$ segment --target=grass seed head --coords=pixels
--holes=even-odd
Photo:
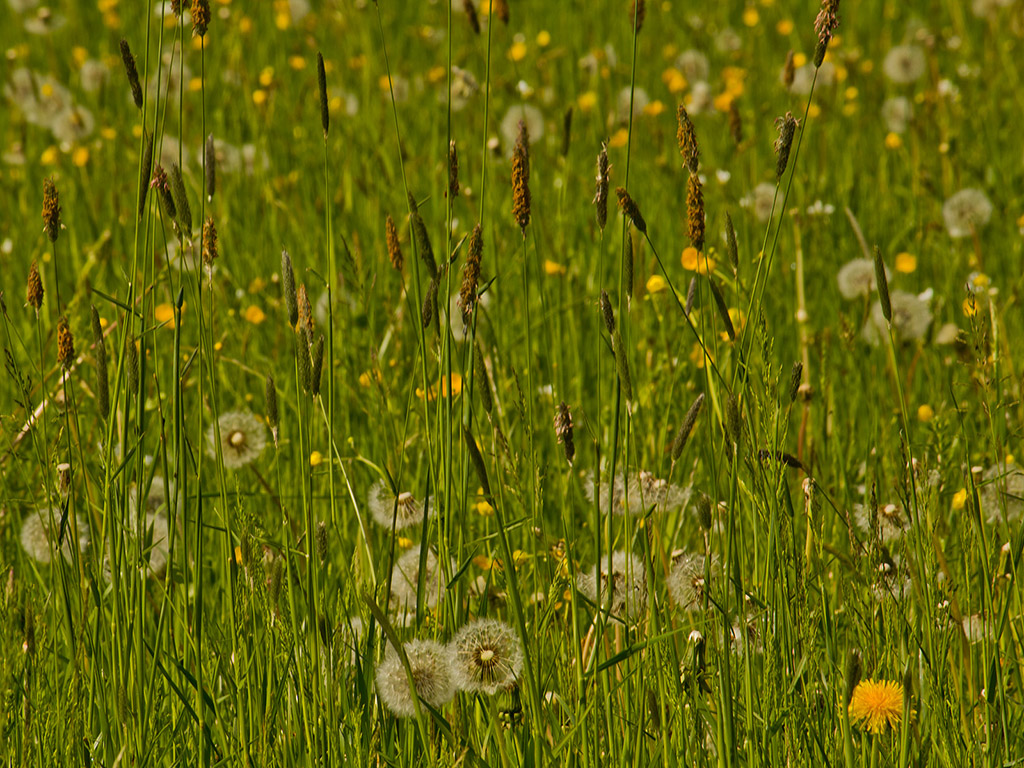
[[[403,256],[399,240],[397,228],[391,215],[388,213],[385,224],[385,234],[387,251],[391,265],[397,271],[401,272],[403,264]]]
[[[684,106],[680,103],[677,113],[677,139],[684,164],[691,174],[697,174],[699,166],[699,147],[694,126]]]
[[[510,12],[508,0],[492,0],[490,7],[495,16],[501,20],[503,24],[507,26],[509,24],[510,16]]]
[[[432,279],[425,293],[421,310],[421,320],[423,329],[428,329],[435,317],[435,310],[437,302],[438,284],[438,280]]]
[[[317,56],[317,66],[318,88],[320,112],[322,129],[325,141],[328,135],[330,119],[329,112],[329,104],[327,90],[325,65],[322,53],[318,51]]]
[[[645,221],[636,202],[631,197],[624,187],[617,187],[616,192],[618,199],[618,204],[623,213],[640,232],[646,234],[647,230],[647,226]]]
[[[464,324],[468,324],[477,301],[477,288],[479,279],[483,248],[481,224],[477,223],[474,228],[470,237],[467,259],[463,274],[459,302],[462,312]]]
[[[599,153],[597,162],[596,192],[593,202],[596,209],[597,222],[600,229],[604,230],[607,219],[607,203],[610,178],[610,168],[606,143],[602,143],[602,147]]]
[[[293,266],[290,256],[286,250],[283,250],[281,257],[281,280],[283,297],[284,297],[287,309],[289,326],[294,329],[298,321],[299,314],[295,280]]]
[[[700,393],[690,406],[678,431],[675,436],[671,445],[671,456],[673,462],[677,461],[680,457],[687,441],[694,427],[702,409],[705,398],[704,393]]]
[[[133,334],[129,331],[127,339],[126,355],[129,393],[137,393],[139,386],[139,362],[137,342]]]
[[[789,398],[790,402],[795,402],[798,395],[803,375],[803,363],[798,361],[792,366],[788,390]]]
[[[787,167],[792,145],[796,130],[799,126],[799,122],[788,110],[785,115],[776,119],[775,126],[778,132],[778,136],[774,144],[775,153],[777,158],[776,173],[777,178],[781,178]]]
[[[782,79],[787,90],[792,87],[795,77],[795,53],[791,48],[787,53],[783,69]]]
[[[815,30],[818,36],[814,57],[815,67],[820,67],[823,61],[835,29],[839,26],[838,10],[839,0],[822,0],[821,7],[815,21]]]
[[[690,315],[693,307],[696,296],[697,279],[697,275],[693,275],[688,286],[686,299],[684,307],[684,312],[687,317]]]
[[[705,241],[705,226],[706,228],[704,205],[703,188],[698,175],[692,172],[688,180],[687,189],[688,236],[692,245],[699,252],[703,253]]]
[[[734,143],[738,146],[743,142],[743,129],[742,118],[737,103],[737,99],[732,99],[729,104],[729,124],[730,134]]]
[[[304,392],[310,392],[312,385],[312,363],[309,346],[302,334],[298,334],[295,338],[296,352],[298,358],[299,378],[301,384]]]
[[[473,0],[463,0],[463,8],[471,28],[476,35],[481,34],[481,26],[476,7]]]
[[[742,420],[741,411],[738,398],[735,394],[731,394],[727,399],[726,404],[726,418],[729,435],[732,442],[738,446],[742,438]]]
[[[646,12],[646,4],[645,0],[633,0],[630,9],[630,19],[634,26],[635,33],[639,33],[645,20]]]
[[[176,219],[177,212],[173,197],[171,193],[169,180],[166,172],[160,164],[157,164],[153,170],[153,175],[150,183],[150,187],[156,189],[165,213],[168,218],[173,221]]]
[[[602,290],[600,297],[600,307],[603,320],[606,328],[609,334],[613,334],[615,330],[615,323],[613,311],[609,297],[606,291]]]
[[[513,192],[513,215],[525,237],[525,230],[529,223],[531,211],[531,197],[529,185],[529,136],[525,121],[520,120],[518,126],[518,136],[513,151],[511,177]]]
[[[192,215],[181,170],[177,163],[172,163],[168,177],[170,185],[170,190],[176,212],[175,220],[183,237],[187,240],[191,240],[192,234]]]
[[[312,344],[313,338],[314,322],[312,309],[305,285],[301,284],[298,289],[297,297],[298,311],[298,329],[304,333],[307,346]]]
[[[739,261],[738,258],[738,246],[736,234],[732,219],[730,214],[726,211],[726,230],[727,250],[729,261],[735,276],[738,272]]]
[[[203,225],[202,236],[202,260],[208,269],[212,269],[213,264],[218,255],[218,239],[216,227],[212,216],[208,216]]]
[[[33,260],[29,269],[27,283],[27,303],[35,309],[38,314],[43,300],[44,290],[37,262]]]
[[[265,407],[267,420],[271,430],[275,446],[278,444],[279,426],[279,413],[276,384],[272,375],[268,374],[265,381]]]
[[[70,369],[74,363],[75,359],[75,352],[74,341],[67,315],[62,315],[58,321],[57,337],[58,343],[58,360],[62,366],[66,371]]]
[[[438,270],[428,232],[412,193],[409,193],[410,221],[417,249],[420,257],[424,262],[427,268],[429,277],[433,280],[437,277]]]
[[[566,458],[570,466],[573,464],[575,453],[572,416],[568,405],[562,400],[557,408],[554,420],[554,426],[557,439],[559,443],[563,445]]]
[[[848,655],[845,670],[845,697],[846,705],[848,706],[854,691],[861,680],[862,672],[862,657],[859,650],[853,648]]]
[[[316,550],[319,562],[322,564],[326,562],[328,551],[328,535],[327,526],[324,521],[317,522],[315,538],[316,542]]]
[[[193,30],[193,37],[197,36],[201,38],[206,35],[211,18],[211,14],[209,0],[192,0],[191,11]]]
[[[122,37],[120,44],[120,53],[124,65],[134,104],[138,109],[142,109],[143,105],[143,91],[141,86],[134,56],[131,51],[128,41]]]
[[[696,503],[698,521],[703,531],[710,532],[712,525],[712,506],[710,498],[705,493],[700,493]]]
[[[151,134],[146,133],[144,140],[142,162],[140,168],[138,199],[138,209],[137,213],[140,221],[144,215],[147,197],[148,189],[151,185],[150,183],[153,164],[154,141]]]
[[[61,209],[59,203],[59,195],[54,181],[52,177],[44,180],[44,191],[42,215],[44,222],[44,229],[52,244],[57,240],[61,227]]]
[[[452,200],[458,196],[460,191],[459,178],[459,167],[456,143],[454,139],[452,139],[449,146],[448,163],[448,187],[449,199]]]

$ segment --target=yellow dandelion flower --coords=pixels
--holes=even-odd
[[[260,85],[266,88],[270,86],[273,82],[275,69],[271,66],[266,66],[261,71],[258,78]]]
[[[250,305],[245,312],[245,319],[249,322],[255,325],[259,325],[265,320],[266,316],[262,309],[255,305]]]
[[[684,76],[681,71],[674,67],[669,67],[662,72],[661,78],[663,82],[668,88],[671,93],[676,94],[685,90],[688,84]]]
[[[952,501],[952,509],[956,511],[962,510],[965,507],[967,498],[967,488],[962,488],[954,494]]]
[[[848,100],[853,100],[857,98],[859,94],[859,89],[854,86],[848,86],[844,91],[844,97]]]
[[[311,467],[316,467],[320,465],[323,461],[323,457],[320,451],[313,451],[310,455],[309,462]]]
[[[817,118],[821,113],[821,109],[819,105],[815,104],[811,104],[808,109],[807,113],[810,118]]]
[[[667,289],[667,284],[664,278],[659,275],[653,275],[647,280],[646,287],[647,292],[653,294],[659,293]]]
[[[253,91],[252,98],[253,103],[257,106],[261,106],[265,104],[267,100],[267,92],[261,89],[257,89]]]
[[[891,150],[899,149],[902,145],[902,139],[900,135],[894,132],[889,132],[886,136],[884,141],[885,147]]]
[[[174,312],[172,306],[169,304],[165,303],[157,306],[154,311],[155,320],[159,323],[169,323],[173,328]]]
[[[696,248],[689,246],[683,250],[681,258],[682,267],[690,271],[694,271],[700,274],[706,274],[713,271],[717,265],[716,260],[698,252]]]
[[[406,537],[400,537],[395,540],[400,549],[408,549],[413,546],[414,542],[410,539]]]
[[[114,127],[106,126],[100,129],[100,136],[106,140],[112,140],[117,137],[117,133]]]
[[[566,274],[567,270],[565,266],[549,259],[546,259],[544,265],[545,274],[550,276]]]
[[[753,27],[757,25],[760,18],[759,13],[756,8],[749,7],[743,12],[742,19],[744,24],[749,27]]]
[[[654,100],[645,106],[643,110],[643,114],[650,116],[659,116],[665,109],[665,105],[659,100]]]
[[[478,569],[487,571],[492,569],[494,563],[493,559],[485,555],[478,555],[473,557],[471,561]]]
[[[88,162],[90,157],[90,153],[88,148],[80,146],[75,148],[72,154],[72,162],[77,167],[84,167]]]
[[[596,93],[592,91],[587,91],[578,96],[577,103],[581,111],[585,113],[591,111],[597,104],[598,98]]]
[[[908,274],[914,272],[917,266],[917,258],[912,254],[905,252],[900,252],[895,259],[895,268],[897,272]]]
[[[194,77],[189,80],[188,85],[188,91],[195,93],[201,91],[203,86],[203,81],[201,77]]]
[[[720,94],[713,99],[713,105],[715,109],[720,112],[726,112],[730,109],[731,105],[735,98],[734,95],[727,91]]]
[[[934,417],[934,409],[928,404],[921,404],[917,411],[918,420],[924,423],[930,422]]]
[[[515,62],[520,62],[525,58],[527,51],[527,47],[524,42],[518,41],[510,47],[508,55],[511,60]]]
[[[873,734],[881,734],[888,726],[895,727],[902,721],[904,699],[902,685],[893,681],[882,681],[866,680],[859,683],[853,692],[848,709],[851,721]]]
[[[551,37],[550,33],[546,30],[541,30],[538,34],[536,40],[539,47],[545,47],[549,45],[551,41]]]
[[[59,149],[54,145],[52,145],[43,151],[40,157],[40,163],[43,165],[53,165],[57,163],[59,156]]]
[[[612,148],[618,148],[623,147],[627,144],[629,136],[627,128],[620,128],[610,139],[608,142],[608,146]]]

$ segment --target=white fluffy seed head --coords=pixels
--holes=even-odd
[[[437,709],[452,699],[455,689],[451,671],[450,656],[445,646],[431,640],[413,640],[404,644],[403,648],[408,659],[415,693],[409,684],[409,678],[398,654],[393,647],[389,646],[382,661],[378,666],[375,677],[378,695],[386,707],[398,717],[413,717],[416,713],[415,697]]]
[[[522,671],[523,653],[519,639],[512,627],[503,621],[492,619],[476,619],[463,626],[455,635],[449,644],[453,674],[456,686],[462,691],[483,693],[490,695],[512,686]]]

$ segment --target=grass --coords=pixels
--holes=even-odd
[[[207,34],[194,37],[189,13],[160,19],[160,7],[114,1],[41,12],[12,6],[0,37],[6,55],[0,184],[8,213],[0,223],[4,376],[0,381],[0,684],[4,764],[400,765],[977,766],[1014,765],[1023,751],[1022,604],[1016,576],[1022,550],[1020,359],[1024,175],[1013,119],[1021,101],[1015,48],[1024,28],[1021,4],[908,6],[876,0],[840,7],[841,22],[820,70],[815,68],[814,9],[775,1],[700,9],[650,2],[639,30],[637,5],[512,2],[507,26],[496,2],[476,3],[482,29],[474,32],[460,3],[242,3],[214,2]],[[446,642],[478,616],[506,621],[522,654],[496,693],[445,690],[446,668],[424,670],[412,639]],[[675,140],[677,105],[689,110],[699,145],[707,245],[688,251],[687,171]],[[512,155],[518,118],[529,127],[529,223],[513,218]],[[475,225],[483,232],[477,302],[466,317],[456,303]],[[612,164],[607,225],[598,226],[593,173],[604,141]],[[148,188],[145,149],[152,136],[155,166],[180,166],[183,188]],[[955,193],[978,189],[990,208],[956,229]],[[136,56],[144,101],[137,109],[117,49],[123,36]],[[282,249],[310,301],[292,325]],[[772,143],[787,112],[800,120],[782,173]],[[44,179],[58,190],[61,228],[44,233],[41,221]],[[553,425],[561,401],[570,407],[575,453],[570,463]],[[393,269],[385,241],[385,217],[395,220],[405,265]],[[33,260],[45,288],[40,311],[22,301]],[[218,258],[204,264],[201,233],[210,218],[218,231]],[[59,318],[68,318],[76,355],[58,363]],[[627,189],[647,226],[615,209],[615,187]],[[402,671],[379,686],[374,674],[391,647]],[[460,195],[448,194],[450,142],[457,146]],[[672,445],[694,401],[704,396],[688,440]],[[853,288],[839,269],[856,258],[869,265]],[[216,175],[203,172],[208,134],[216,139]],[[418,690],[396,718],[387,695]],[[324,56],[326,118],[318,79],[318,52]],[[792,88],[782,74],[789,50],[796,70]],[[279,436],[270,433],[269,401],[276,400]],[[420,518],[397,530],[406,503]],[[883,276],[893,311],[878,301]]]

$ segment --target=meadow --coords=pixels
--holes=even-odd
[[[262,0],[0,2],[0,196],[0,340],[0,757],[5,765],[450,766],[1015,766],[1024,756],[1024,603],[1015,578],[1023,550],[1024,156],[1021,144],[1023,0],[645,2],[641,0]]]

